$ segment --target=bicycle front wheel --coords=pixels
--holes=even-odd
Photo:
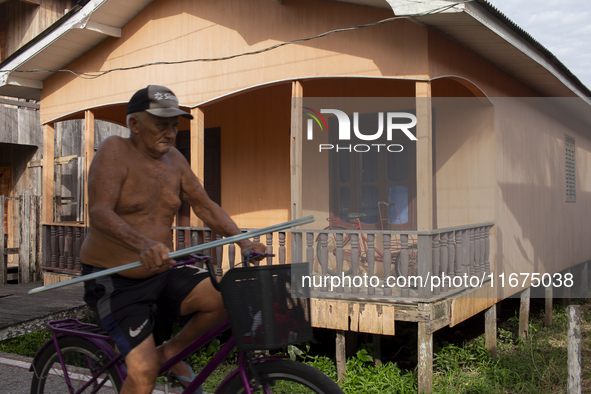
[[[310,393],[325,394],[343,394],[343,392],[336,383],[318,370],[310,366],[298,362],[288,360],[270,361],[252,365],[259,377],[262,387],[254,391],[256,393],[306,394]],[[236,375],[218,390],[222,394],[240,394],[245,392],[245,390],[240,376]],[[254,382],[251,371],[247,371],[249,376]]]
[[[85,338],[74,336],[66,336],[58,339],[59,347],[66,367],[64,371],[60,362],[58,353],[53,343],[45,349],[33,364],[34,375],[31,385],[31,394],[54,393],[84,393],[119,394],[122,384],[119,374],[115,365],[111,366],[104,373],[97,374],[110,359],[97,345]],[[85,389],[80,391],[94,377],[98,378]]]

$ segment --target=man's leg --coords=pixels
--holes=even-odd
[[[199,283],[181,303],[180,315],[185,316],[196,313],[179,333],[164,345],[158,347],[159,355],[161,363],[165,362],[216,325],[223,321],[226,317],[225,311],[221,295],[213,286],[210,279],[205,279]],[[190,373],[187,368],[183,363],[178,363],[172,368],[172,372],[178,375],[183,376],[190,377]]]
[[[147,394],[151,393],[155,384],[161,364],[159,361],[158,352],[152,335],[151,335],[137,346],[131,350],[125,359],[128,374],[122,387],[121,394]]]

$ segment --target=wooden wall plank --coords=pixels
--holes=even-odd
[[[303,96],[304,94],[302,85],[300,81],[292,81],[291,125],[291,140],[290,138],[291,154],[290,160],[291,168],[291,220],[302,217],[302,165],[302,138],[303,134],[302,125]]]
[[[29,283],[31,279],[29,266],[30,262],[30,235],[31,203],[31,196],[27,190],[23,195],[19,197],[19,207],[20,229],[19,252],[19,283]]]
[[[43,213],[43,222],[54,222],[53,213],[54,180],[54,167],[53,163],[54,157],[54,146],[55,140],[54,129],[54,125],[51,123],[43,126],[43,158],[44,162],[42,179]]]
[[[4,253],[4,233],[5,229],[4,222],[5,197],[1,192],[0,194],[0,220],[1,218],[0,227],[0,286],[6,284],[7,276],[6,259]]]
[[[72,9],[77,0],[21,0],[19,1],[11,1],[5,4],[5,10],[9,21],[12,22],[7,24],[6,56],[10,55],[64,15],[66,9]]]
[[[204,176],[204,152],[205,124],[204,113],[202,109],[198,108],[195,108],[190,111],[193,117],[190,123],[190,146],[191,168],[193,172],[203,184]],[[203,227],[204,225],[203,221],[195,215],[192,209],[190,215],[190,225],[193,227]]]
[[[433,176],[432,151],[433,153],[432,121],[431,82],[426,82],[416,81],[416,108],[417,112],[416,139],[416,163],[417,185],[417,230],[422,231],[433,230]]]
[[[451,306],[451,320],[450,327],[451,327],[481,312],[495,304],[498,298],[494,297],[496,289],[488,284],[480,288],[473,290],[469,295],[453,299]]]
[[[395,305],[391,305],[330,300],[315,299],[311,299],[311,309],[312,325],[315,327],[357,332],[363,332],[375,334],[391,335],[395,335],[395,321],[396,309]]]
[[[88,176],[92,160],[94,156],[95,136],[95,132],[94,127],[95,123],[94,114],[90,109],[85,112],[84,142],[84,222],[88,227],[89,223],[88,196]]]

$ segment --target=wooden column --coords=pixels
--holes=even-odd
[[[88,177],[89,171],[94,154],[94,113],[90,110],[85,110],[85,117],[84,140],[84,223],[87,228],[89,225],[89,217],[88,198],[89,194],[88,189]]]
[[[415,83],[416,89],[416,115],[417,119],[416,132],[416,162],[417,184],[417,231],[426,231],[433,230],[433,197],[432,134],[431,82],[419,81]],[[432,271],[432,238],[429,236],[419,236],[418,243],[418,274],[424,278]],[[418,286],[418,293],[419,297],[431,297],[431,292],[430,287],[426,286]]]
[[[497,357],[497,321],[496,323],[497,315],[497,307],[494,303],[485,313],[485,342],[487,350],[489,351],[492,357]]]
[[[581,314],[579,305],[569,305],[566,310],[567,314],[567,367],[568,371],[567,394],[579,394],[582,392],[581,381],[582,376],[581,375],[582,370],[581,365]]]
[[[302,190],[302,140],[303,132],[302,128],[303,94],[303,88],[301,82],[293,80],[292,85],[291,116],[290,137],[290,159],[291,201],[291,211],[290,209],[291,220],[302,217],[302,203],[303,199]],[[302,247],[303,245],[302,233],[291,233],[291,257],[292,261],[299,262],[303,261]]]
[[[416,138],[416,162],[417,184],[417,231],[428,231],[433,229],[433,173],[432,154],[433,150],[432,141],[432,116],[431,93],[431,82],[416,82],[416,109],[417,113]]]
[[[190,148],[191,168],[193,172],[199,179],[202,183],[204,180],[204,136],[205,132],[204,123],[204,112],[199,108],[194,108],[190,110],[193,118],[190,122]],[[204,227],[204,223],[195,214],[191,208],[190,217],[190,227]]]
[[[31,282],[30,265],[30,234],[31,198],[29,190],[25,190],[23,195],[19,197],[19,210],[20,232],[19,255],[19,283],[27,283]]]
[[[53,206],[54,184],[54,146],[55,140],[54,127],[53,123],[43,125],[43,157],[42,180],[42,202],[43,206],[42,221],[49,223],[49,222],[53,222]]]
[[[341,330],[336,330],[336,357],[337,377],[339,382],[343,382],[342,381],[346,372],[346,354],[345,331]]]
[[[563,305],[565,308],[569,306],[571,302],[571,298],[572,294],[570,286],[565,286],[563,282],[563,284],[561,288],[562,291]],[[564,278],[566,274],[571,274],[572,270],[569,268],[562,272],[562,278]]]
[[[0,223],[0,286],[6,284],[7,280],[7,272],[6,257],[4,253],[4,222],[5,196],[0,194],[0,218],[2,218],[2,223]]]
[[[431,235],[419,235],[418,238],[418,276],[422,277],[421,283],[417,283],[418,298],[431,298],[433,293],[430,284],[431,278],[433,274],[432,270],[433,262],[432,242],[433,240]]]
[[[290,144],[291,152],[290,156],[291,172],[291,220],[302,217],[302,134],[303,136],[302,125],[303,97],[303,87],[299,81],[292,81],[292,88],[291,119]]]
[[[433,389],[433,335],[429,330],[429,322],[418,322],[418,389],[419,393],[431,393]]]
[[[381,358],[382,360],[381,343],[381,335],[379,334],[373,334],[373,353],[374,363],[377,367],[378,366],[382,364]]]
[[[545,325],[549,327],[552,323],[553,319],[553,287],[551,286],[547,286],[549,287],[545,287]]]
[[[524,340],[527,337],[529,328],[529,321],[530,299],[530,294],[531,288],[528,288],[521,293],[520,313],[519,320],[519,337]]]

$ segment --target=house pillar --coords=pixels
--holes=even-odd
[[[553,287],[551,286],[547,286],[549,287],[545,287],[545,326],[549,326],[552,325],[553,317]]]
[[[53,122],[43,125],[43,156],[42,179],[42,205],[43,209],[42,214],[42,221],[48,223],[53,222],[53,206],[54,184],[54,155],[55,131]]]
[[[291,200],[290,219],[293,220],[302,217],[302,202],[303,198],[302,189],[302,146],[303,140],[302,117],[303,105],[302,101],[303,95],[303,87],[300,81],[292,81],[292,88],[291,116],[290,139],[290,166],[291,170],[290,174],[291,184]],[[292,261],[303,261],[303,254],[302,250],[303,244],[302,233],[291,233],[291,251]]]
[[[485,344],[487,349],[492,357],[497,357],[497,321],[496,323],[497,315],[497,305],[493,304],[485,313]]]
[[[431,85],[430,81],[417,81],[415,86],[416,94],[416,115],[417,119],[416,132],[416,162],[417,184],[417,231],[424,231],[433,230],[433,155]],[[430,331],[427,323],[418,322],[418,354],[419,358],[418,373],[418,388],[420,393],[431,393],[433,389],[433,335]],[[418,270],[419,276],[426,277],[428,273],[432,274],[433,255],[432,250],[432,237],[427,235],[418,236],[418,251],[419,265]],[[431,291],[428,286],[418,287],[418,297],[431,298]]]
[[[519,335],[520,339],[524,339],[527,337],[529,329],[529,322],[530,300],[531,288],[527,287],[521,294],[520,310],[519,325]]]
[[[204,137],[205,133],[204,120],[204,113],[202,109],[198,108],[194,108],[190,110],[193,118],[190,122],[190,148],[191,168],[194,174],[203,182],[204,180]],[[190,215],[190,227],[204,227],[203,221],[191,210]]]
[[[94,125],[94,113],[90,110],[86,110],[85,113],[84,142],[84,204],[84,222],[86,227],[89,227],[89,203],[88,199],[89,195],[88,187],[89,173],[90,168],[94,155],[94,139],[95,134]]]
[[[428,231],[433,229],[433,166],[432,121],[431,82],[419,81],[416,84],[416,109],[417,113],[416,138],[416,161],[417,183],[417,231]]]
[[[292,81],[291,125],[290,141],[291,155],[291,220],[302,217],[302,137],[303,133],[302,128],[302,116],[303,106],[301,98],[303,98],[303,88],[300,81]]]

